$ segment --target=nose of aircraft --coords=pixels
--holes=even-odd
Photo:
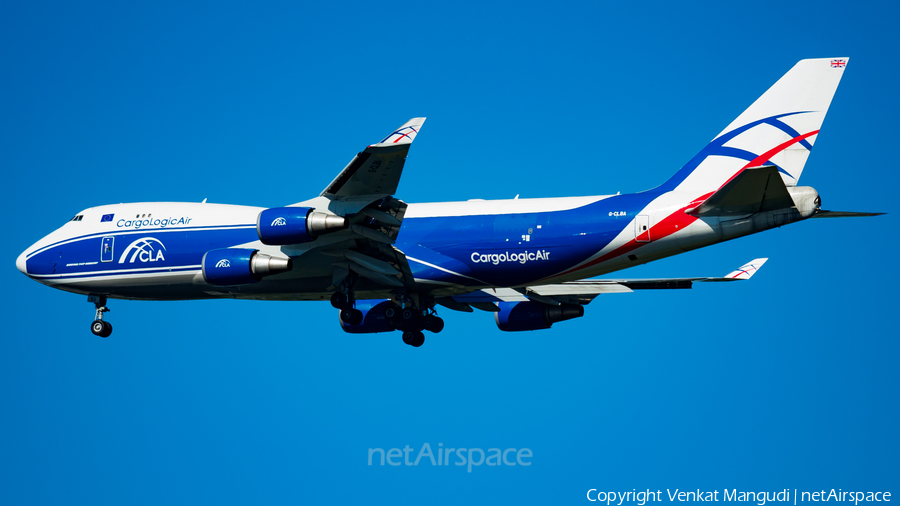
[[[16,266],[22,273],[27,275],[26,256],[27,250],[19,255],[16,261]]]

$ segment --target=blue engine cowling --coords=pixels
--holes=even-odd
[[[579,317],[584,316],[584,308],[580,305],[563,304],[559,306],[553,306],[532,301],[514,303],[510,302],[499,302],[500,311],[495,313],[495,320],[499,329],[503,331],[523,331],[547,329],[554,323]]]
[[[230,286],[254,283],[266,276],[288,271],[292,268],[291,258],[280,258],[261,253],[257,250],[237,248],[227,248],[225,249],[214,249],[207,252],[202,259],[202,274],[208,284],[219,286]]]
[[[257,230],[260,241],[267,245],[284,245],[304,243],[315,240],[319,235],[347,228],[348,224],[346,218],[326,213],[316,211],[312,208],[302,207],[281,207],[266,209],[260,213],[257,220]]]
[[[385,311],[392,302],[389,300],[357,300],[354,306],[364,314],[363,322],[358,325],[349,325],[341,320],[340,323],[343,330],[348,333],[369,333],[390,332],[395,330],[394,326],[385,315]]]

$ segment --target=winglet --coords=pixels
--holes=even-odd
[[[412,118],[403,125],[374,146],[395,144],[396,145],[411,144],[427,118],[423,117],[420,117],[418,118]]]
[[[740,280],[743,279],[750,279],[756,272],[769,258],[757,258],[742,266],[737,270],[728,274],[723,278],[730,279]]]

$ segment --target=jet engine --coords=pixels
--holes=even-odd
[[[532,301],[514,303],[510,302],[499,302],[500,311],[495,313],[495,320],[499,329],[503,331],[522,331],[546,329],[550,328],[553,323],[580,317],[584,315],[584,307],[580,305],[563,304],[558,306],[549,305]]]
[[[282,207],[266,209],[258,215],[257,225],[258,237],[263,244],[270,245],[283,245],[303,243],[311,241],[324,234],[347,228],[349,224],[347,219],[343,217],[318,211],[312,208],[302,207]]]
[[[263,277],[289,271],[292,267],[291,258],[280,258],[261,253],[257,250],[233,248],[226,249],[214,249],[207,252],[202,259],[202,274],[208,284],[219,286],[228,286],[248,284],[257,282]]]
[[[363,318],[362,323],[355,325],[351,325],[341,320],[340,323],[343,330],[348,333],[369,333],[388,332],[396,330],[390,319],[385,315],[385,311],[391,304],[391,300],[357,300],[355,307],[363,313]]]

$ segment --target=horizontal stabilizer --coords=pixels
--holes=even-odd
[[[811,218],[834,218],[857,217],[867,217],[883,215],[887,213],[854,212],[828,211],[822,210],[818,210]]]
[[[748,168],[743,170],[698,206],[684,212],[697,216],[716,216],[743,215],[772,210],[793,207],[794,203],[778,171],[777,167],[770,165],[760,167]]]

